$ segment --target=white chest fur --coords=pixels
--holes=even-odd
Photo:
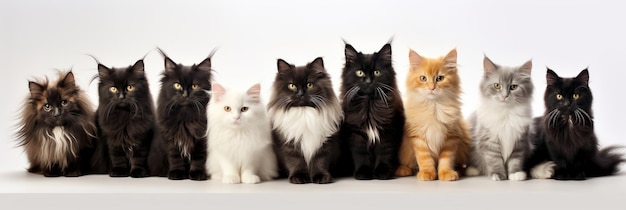
[[[52,133],[46,133],[48,139],[45,140],[41,148],[41,157],[43,162],[48,163],[46,165],[59,164],[62,169],[68,166],[66,155],[77,156],[76,151],[74,151],[75,138],[69,133],[65,132],[63,127],[58,126],[52,129]]]
[[[503,160],[507,161],[514,149],[515,145],[529,127],[532,122],[531,110],[529,105],[506,106],[500,105],[493,105],[489,103],[486,103],[477,110],[477,117],[478,129],[488,130],[490,141],[499,141]]]

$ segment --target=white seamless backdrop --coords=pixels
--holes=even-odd
[[[297,65],[303,65],[317,57],[323,57],[327,71],[331,74],[337,93],[340,83],[340,74],[344,61],[344,39],[364,54],[377,51],[393,36],[393,59],[401,91],[405,92],[405,80],[408,69],[408,49],[414,49],[423,56],[432,57],[444,55],[453,48],[457,48],[463,90],[463,112],[466,117],[479,104],[478,84],[482,74],[482,60],[485,53],[498,65],[520,65],[529,59],[533,61],[533,77],[536,87],[533,106],[536,117],[544,113],[543,98],[546,67],[553,69],[561,76],[574,76],[587,67],[590,72],[590,85],[594,95],[594,107],[596,131],[602,146],[626,143],[622,131],[624,118],[622,85],[626,74],[623,67],[626,44],[626,32],[621,22],[626,19],[625,4],[620,1],[493,1],[483,0],[417,1],[386,0],[337,1],[333,0],[306,1],[271,0],[261,1],[152,1],[144,0],[128,1],[120,0],[98,1],[63,0],[57,1],[31,0],[5,0],[0,3],[0,59],[1,71],[0,136],[0,172],[14,173],[11,176],[24,176],[27,160],[21,149],[17,148],[14,135],[18,114],[28,93],[27,80],[36,77],[55,76],[55,69],[72,69],[76,75],[79,85],[87,91],[95,106],[97,102],[97,81],[89,82],[96,73],[96,63],[87,53],[109,67],[128,66],[145,56],[146,70],[155,101],[160,87],[159,80],[163,65],[162,57],[153,49],[160,46],[174,61],[187,65],[201,62],[213,49],[218,48],[212,60],[216,81],[229,86],[249,86],[256,82],[262,83],[265,103],[269,97],[271,85],[276,71],[276,61],[279,57]],[[27,183],[2,190],[9,192],[27,189],[38,190]]]

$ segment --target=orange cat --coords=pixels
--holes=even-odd
[[[461,88],[456,66],[457,53],[455,48],[444,57],[436,58],[424,58],[411,49],[409,53],[410,69],[407,78],[407,96],[405,101],[406,119],[404,138],[400,151],[400,165],[396,171],[396,176],[410,176],[419,168],[417,175],[418,180],[438,180],[453,181],[459,179],[459,173],[455,170],[455,166],[462,166],[466,164],[470,143],[470,133],[461,113],[461,103],[460,98]]]

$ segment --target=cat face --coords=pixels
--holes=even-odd
[[[144,73],[144,65],[143,60],[139,60],[132,66],[125,68],[109,68],[101,64],[98,64],[98,71],[100,80],[99,87],[100,105],[106,105],[108,109],[113,107],[138,109],[138,102],[143,101],[150,100],[150,92],[147,80]]]
[[[235,128],[249,126],[255,124],[256,120],[263,118],[265,111],[264,105],[260,102],[260,93],[261,89],[260,84],[256,84],[249,88],[246,92],[242,92],[234,90],[227,90],[218,83],[213,83],[212,97],[210,107],[211,111],[210,116],[210,121],[215,121],[220,124]]]
[[[83,120],[77,119],[83,114],[80,106],[84,106],[79,94],[81,90],[76,86],[73,73],[71,71],[60,75],[60,80],[54,84],[48,84],[48,81],[39,82],[29,81],[30,97],[29,102],[32,107],[32,112],[35,113],[35,118],[38,123],[42,123],[50,128],[58,126],[64,126],[70,123],[82,122]]]
[[[589,79],[588,69],[581,71],[575,78],[564,78],[560,77],[553,71],[548,69],[546,74],[547,86],[544,96],[544,100],[546,107],[546,114],[547,122],[550,127],[554,127],[566,125],[591,125],[593,116],[591,108],[593,97],[590,89],[588,85]]]
[[[198,65],[184,66],[176,63],[165,55],[165,68],[161,82],[161,87],[160,106],[194,106],[205,107],[209,100],[209,96],[206,92],[207,90],[211,90],[211,64],[210,57],[207,58]]]
[[[456,64],[457,56],[456,49],[452,49],[446,56],[438,58],[425,58],[421,56],[414,51],[410,49],[409,58],[411,67],[407,77],[407,83],[408,91],[417,93],[429,99],[448,98],[457,97],[460,92],[460,81],[457,72]]]
[[[485,56],[484,59],[484,76],[481,82],[481,92],[482,96],[488,98],[493,101],[504,104],[517,104],[526,102],[530,102],[534,88],[531,79],[532,62],[528,61],[521,66],[517,67],[507,67],[494,64],[490,59]]]
[[[342,89],[345,99],[349,100],[355,96],[368,96],[378,98],[386,95],[386,93],[392,91],[395,85],[395,72],[392,67],[391,56],[391,45],[389,44],[384,45],[379,51],[372,54],[363,54],[357,51],[350,45],[346,43],[345,52],[346,63],[342,73]]]
[[[278,60],[278,71],[273,86],[274,90],[272,100],[269,105],[287,109],[291,107],[312,107],[317,109],[321,108],[335,96],[332,88],[332,84],[330,78],[325,69],[322,58],[317,58],[313,61],[305,66],[296,67],[281,59]]]

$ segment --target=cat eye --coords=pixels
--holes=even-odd
[[[357,77],[364,77],[365,75],[365,73],[361,70],[357,70],[355,73]]]
[[[291,90],[295,91],[296,90],[296,86],[294,84],[290,83],[289,85],[288,83],[288,88]]]
[[[378,77],[379,75],[380,77],[381,73],[379,70],[375,70],[374,72],[374,76]]]
[[[574,98],[576,100],[580,98],[580,95],[578,94],[573,94],[572,98],[573,96],[573,100]]]
[[[420,77],[420,81],[424,82],[428,81],[427,80],[426,76],[422,75]]]
[[[225,106],[224,109],[226,112],[230,112],[231,111],[231,107],[229,106]]]
[[[196,84],[192,84],[192,89],[195,89],[193,90],[198,89],[199,86]]]
[[[110,86],[109,91],[113,93],[117,93],[118,91],[119,90],[115,87],[111,87]]]
[[[129,85],[126,87],[127,91],[132,91],[136,88],[132,85]]]
[[[62,106],[67,106],[69,104],[67,100],[62,100],[61,103]]]
[[[444,76],[440,75],[436,77],[436,81],[438,82],[443,80],[444,78]]]
[[[47,102],[45,105],[44,103],[43,109],[44,111],[49,112],[53,109],[52,108]]]
[[[177,83],[174,83],[173,86],[174,89],[178,90],[182,89],[182,88],[181,84]]]
[[[242,112],[244,112],[248,111],[249,108],[247,107],[243,107],[239,110]]]
[[[563,95],[559,94],[556,95],[557,100],[562,100],[563,99]]]
[[[311,83],[307,83],[307,88],[309,89],[313,88],[313,84]]]
[[[496,89],[501,89],[501,85],[498,83],[494,83],[493,87]]]
[[[512,90],[516,90],[518,87],[518,85],[512,85],[508,87],[510,88],[508,89]]]

